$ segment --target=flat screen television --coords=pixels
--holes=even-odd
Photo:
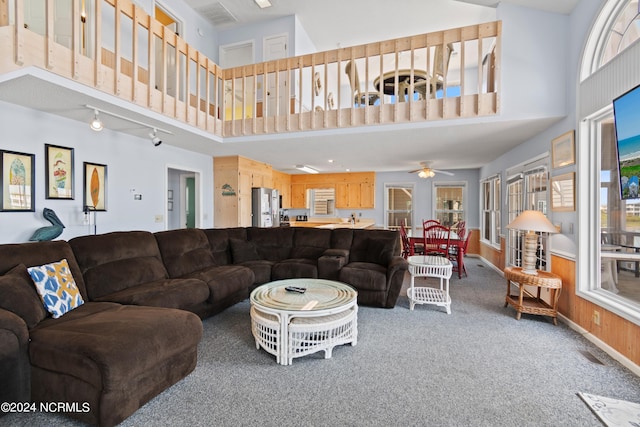
[[[617,148],[621,199],[633,199],[640,198],[639,192],[640,169],[640,85],[639,85],[613,100]]]

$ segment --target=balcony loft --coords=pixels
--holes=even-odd
[[[88,122],[93,112],[85,106],[89,104],[159,127],[199,136],[189,149],[207,152],[207,143],[235,138],[295,132],[490,116],[499,113],[501,25],[498,21],[227,69],[223,69],[128,0],[69,1],[70,11],[51,1],[42,2],[44,10],[38,12],[41,21],[26,16],[23,2],[12,0],[0,3],[0,79],[2,100]],[[125,126],[122,131],[146,136],[149,129],[131,130]]]

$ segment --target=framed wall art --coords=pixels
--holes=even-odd
[[[552,211],[575,211],[575,172],[555,176],[551,178],[551,205]]]
[[[0,150],[0,190],[1,194],[0,201],[0,211],[11,212],[35,212],[35,155],[31,154]]]
[[[83,204],[90,209],[96,211],[106,211],[107,179],[107,165],[85,162],[83,163],[84,175],[84,193]]]
[[[565,133],[552,140],[551,147],[552,165],[553,169],[575,164],[575,151],[574,130]]]
[[[45,199],[74,199],[74,150],[71,148],[45,144],[45,186],[46,190]]]

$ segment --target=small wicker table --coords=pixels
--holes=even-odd
[[[407,296],[410,302],[410,310],[413,310],[415,304],[431,304],[445,307],[447,314],[451,314],[451,299],[449,293],[449,282],[452,272],[452,264],[447,258],[438,256],[428,256],[419,255],[407,257],[408,267],[411,276],[410,287],[407,291]],[[431,277],[439,279],[439,288],[431,287],[414,287],[415,277]]]
[[[538,275],[524,274],[521,267],[508,267],[504,269],[504,275],[507,281],[507,292],[505,300],[505,308],[509,305],[513,306],[517,312],[516,320],[519,320],[522,313],[549,316],[553,318],[554,325],[557,325],[557,305],[562,287],[562,279],[557,275],[549,272],[537,270]],[[544,287],[550,290],[550,303],[548,303],[541,298],[541,291]],[[537,287],[537,291],[536,295],[532,295],[525,292],[525,286],[532,286]],[[511,282],[517,283],[519,288],[518,295],[511,295]]]
[[[267,283],[256,288],[250,295],[252,332],[258,349],[261,347],[266,351],[276,356],[277,362],[283,365],[290,365],[293,359],[320,351],[325,351],[325,358],[331,358],[332,350],[335,346],[350,343],[354,347],[357,343],[357,291],[347,284],[323,279],[289,279]],[[285,288],[290,286],[307,288],[305,293],[289,292]]]

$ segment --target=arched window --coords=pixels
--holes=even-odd
[[[634,42],[640,38],[640,4],[638,0],[612,0],[605,4],[593,27],[586,46],[581,72],[581,81],[586,78],[603,66]]]
[[[640,12],[638,0],[632,0],[627,2],[626,6],[620,12],[612,26],[608,31],[608,35],[600,61],[600,66],[607,63],[636,40],[640,38]]]

